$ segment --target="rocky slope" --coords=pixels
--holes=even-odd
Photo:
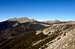
[[[49,24],[49,23],[40,22],[34,21],[35,22],[29,21],[26,22],[24,18],[22,23],[20,23],[21,21],[20,22],[21,19],[17,21],[8,21],[0,22],[0,49],[75,49],[75,22],[74,21],[70,22],[62,22]]]

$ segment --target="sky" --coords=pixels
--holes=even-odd
[[[75,20],[75,0],[0,0],[0,21],[5,20],[9,18],[17,17],[17,18],[22,17],[35,18],[33,19],[45,21],[46,20]]]

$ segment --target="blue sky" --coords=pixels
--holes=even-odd
[[[56,20],[54,19],[63,20],[75,20],[75,0],[0,0],[0,21],[3,20],[5,20],[12,17],[26,17],[33,18],[33,17],[38,20]]]

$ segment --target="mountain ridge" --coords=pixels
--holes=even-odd
[[[75,30],[75,21],[71,21],[63,22],[59,21],[51,22],[50,21],[46,22],[40,22],[35,20],[29,21],[32,19],[26,19],[28,18],[24,19],[23,17],[23,21],[22,23],[22,19],[18,19],[14,21],[7,20],[2,22],[0,22],[0,49],[75,49],[75,38],[74,40],[75,36],[75,32],[74,34]]]

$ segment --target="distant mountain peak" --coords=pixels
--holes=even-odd
[[[32,20],[26,17],[21,17],[23,18],[11,18],[7,20],[10,21],[17,21],[21,23],[30,22],[32,22]]]

